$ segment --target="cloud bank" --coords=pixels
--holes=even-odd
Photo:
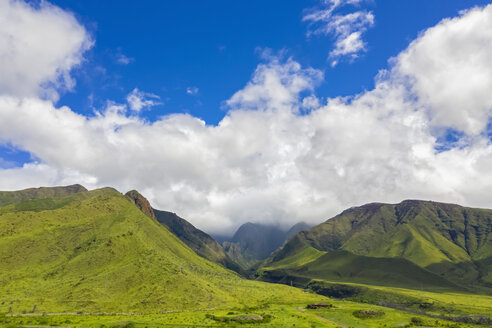
[[[317,223],[348,207],[374,201],[397,202],[407,198],[415,198],[454,202],[472,206],[492,207],[489,195],[492,185],[492,148],[489,137],[489,119],[492,106],[489,95],[492,85],[491,43],[492,5],[481,8],[474,8],[425,31],[391,62],[390,67],[378,75],[374,89],[349,98],[335,98],[322,101],[315,94],[316,86],[325,76],[315,68],[303,67],[293,59],[272,58],[258,65],[249,83],[226,102],[229,111],[217,126],[208,125],[198,118],[185,114],[168,115],[149,123],[126,105],[110,104],[91,117],[83,116],[66,107],[56,107],[51,100],[43,100],[34,94],[3,89],[0,98],[0,144],[10,144],[31,153],[40,160],[18,168],[0,169],[0,189],[14,189],[42,185],[81,183],[88,187],[113,186],[122,191],[137,188],[158,208],[176,212],[208,232],[227,233],[246,221],[273,223],[287,226],[301,220]],[[73,51],[66,51],[62,57],[58,52],[45,61],[60,63],[40,78],[37,69],[31,74],[40,89],[46,79],[52,80],[52,72],[67,72],[81,60],[73,60]],[[45,14],[43,7],[36,9],[5,0],[1,6],[21,9],[36,15]],[[443,150],[437,150],[450,130],[459,132],[460,139]],[[0,56],[11,59],[2,62],[2,68],[17,59],[3,55],[11,49],[1,40]],[[90,40],[82,37],[71,49],[84,49]],[[71,20],[75,24],[74,35],[79,35],[84,28]],[[16,39],[16,26],[12,26],[10,38]],[[28,81],[29,70],[20,69]],[[66,26],[63,20],[55,30]],[[61,15],[61,10],[49,7]]]

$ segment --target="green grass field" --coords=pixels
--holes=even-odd
[[[309,283],[312,289],[323,287],[328,289],[334,287],[340,289],[346,286],[346,299],[364,303],[381,304],[387,304],[390,306],[405,308],[411,311],[419,311],[431,314],[456,315],[492,315],[492,297],[488,295],[471,294],[451,292],[438,292],[391,287],[368,285],[352,283],[344,283],[316,280]]]
[[[0,327],[101,327],[115,327],[121,328],[142,327],[304,327],[308,328],[319,327],[418,327],[426,326],[431,327],[489,327],[489,325],[479,325],[468,323],[460,323],[392,309],[375,305],[331,299],[325,299],[326,303],[331,304],[333,308],[310,310],[306,309],[306,303],[292,304],[266,304],[256,307],[233,307],[221,310],[208,310],[188,311],[141,315],[93,315],[89,314],[69,315],[65,314],[55,315],[48,314],[44,315],[0,315]],[[263,318],[263,322],[236,322],[235,318],[246,318],[252,316],[259,318]],[[376,312],[377,316],[366,316],[367,313],[372,314]]]

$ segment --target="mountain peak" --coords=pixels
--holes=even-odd
[[[156,219],[154,212],[151,206],[149,201],[136,190],[130,190],[132,191],[128,191],[125,195],[126,199],[128,200],[135,205],[144,213],[148,216],[152,218]]]

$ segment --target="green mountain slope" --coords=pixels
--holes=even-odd
[[[467,208],[457,205],[423,201],[408,200],[396,205],[375,203],[350,209],[308,231],[297,234],[280,250],[271,256],[265,265],[266,277],[281,267],[285,274],[298,275],[303,272],[302,277],[316,277],[330,280],[399,286],[419,288],[421,284],[439,287],[463,286],[474,289],[492,288],[492,210]],[[326,254],[308,263],[299,263],[293,259],[310,247]],[[292,262],[289,268],[281,264]],[[387,276],[392,274],[396,279]]]
[[[274,278],[278,276],[281,267],[275,266],[273,270],[266,270],[263,274],[263,279],[267,281],[289,283],[290,279],[308,281],[311,279],[320,279],[335,282],[346,282],[366,284],[371,284],[381,286],[396,286],[404,288],[423,288],[435,290],[460,289],[457,285],[451,283],[445,279],[422,268],[407,260],[400,258],[381,258],[356,255],[352,253],[342,250],[338,250],[321,255],[315,254],[315,259],[305,264],[297,262],[301,266],[294,268],[287,266],[285,272],[285,276],[281,277],[282,281]],[[306,253],[308,248],[299,253]]]
[[[94,311],[121,312],[157,312],[176,309],[225,308],[236,306],[255,306],[264,302],[304,302],[314,297],[291,288],[245,280],[234,273],[197,255],[166,228],[143,213],[115,189],[107,188],[91,191],[85,191],[53,198],[31,200],[0,207],[0,312],[29,312],[35,308],[37,312]]]
[[[237,272],[241,271],[240,266],[230,259],[221,245],[217,243],[214,239],[204,232],[196,228],[187,221],[181,218],[174,213],[153,209],[153,212],[159,223],[164,225],[182,241],[199,255],[211,261],[221,264],[226,267]]]
[[[77,184],[75,185],[59,187],[48,187],[32,188],[16,191],[0,191],[0,206],[17,203],[29,200],[50,198],[54,197],[67,195],[75,193],[87,191],[87,189],[80,185]]]

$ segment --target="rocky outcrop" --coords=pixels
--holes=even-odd
[[[135,205],[144,213],[150,217],[154,219],[156,219],[154,212],[148,200],[137,191],[135,190],[131,190],[125,194],[125,196],[129,201]]]

